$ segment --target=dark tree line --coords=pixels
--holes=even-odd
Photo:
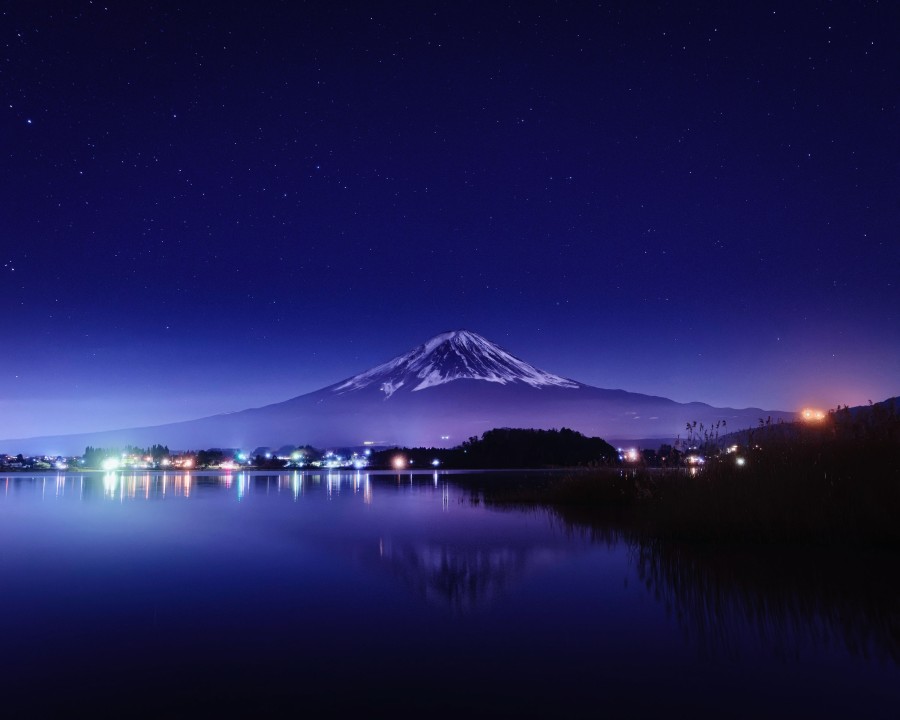
[[[480,437],[471,437],[459,446],[451,449],[425,448],[383,450],[373,454],[371,459],[374,466],[391,467],[395,457],[401,455],[415,467],[427,466],[437,459],[442,467],[467,469],[472,468],[528,468],[567,467],[593,465],[611,465],[617,462],[618,456],[617,449],[600,438],[586,436],[572,429],[545,430],[501,428],[487,431]]]
[[[160,444],[154,444],[147,449],[134,446],[127,446],[123,449],[119,448],[100,448],[91,446],[87,446],[82,457],[85,467],[100,467],[104,459],[111,457],[118,457],[122,454],[149,456],[156,462],[170,456],[170,451],[168,447]]]

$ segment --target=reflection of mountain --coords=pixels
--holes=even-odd
[[[590,436],[629,438],[673,438],[692,420],[711,426],[724,419],[729,429],[756,426],[759,418],[792,419],[794,414],[756,409],[716,408],[703,403],[680,403],[661,397],[586,385],[543,371],[516,357],[475,333],[462,330],[443,333],[402,355],[334,385],[272,405],[167,425],[75,435],[2,441],[2,449],[13,452],[80,453],[87,444],[100,447],[146,446],[160,442],[174,448],[281,446],[287,444],[358,445],[366,441],[425,447],[456,445],[468,438],[494,428],[572,428]]]
[[[453,610],[467,611],[489,603],[507,589],[515,580],[523,575],[535,553],[533,549],[505,547],[460,547],[447,544],[435,544],[422,541],[408,542],[393,540],[381,540],[378,559],[396,577],[420,596],[436,604],[450,606]]]

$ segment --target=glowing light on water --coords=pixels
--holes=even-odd
[[[104,475],[103,481],[104,493],[111,497],[115,497],[116,488],[118,477],[115,472],[109,472]]]

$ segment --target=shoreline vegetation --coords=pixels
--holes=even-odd
[[[628,534],[668,541],[739,544],[795,544],[900,547],[900,415],[894,400],[865,408],[837,409],[815,424],[795,423],[764,425],[757,430],[741,432],[745,446],[729,445],[713,455],[712,448],[700,448],[707,454],[702,465],[673,468],[650,468],[636,463],[624,466],[584,468],[561,474],[530,478],[458,478],[479,500],[494,506],[545,506],[553,508],[565,521],[580,525],[614,527]],[[738,435],[725,437],[727,443]]]

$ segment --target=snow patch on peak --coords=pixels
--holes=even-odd
[[[395,383],[390,381],[386,381],[381,384],[380,390],[384,392],[386,396],[385,399],[389,398],[394,392],[404,385],[404,382],[402,381]]]
[[[549,387],[578,388],[578,383],[538,369],[514,356],[476,333],[465,330],[456,330],[439,334],[413,350],[390,361],[351,378],[334,387],[332,391],[340,393],[361,389],[376,383],[387,399],[405,384],[414,392],[461,379],[471,379],[503,384],[523,383],[536,388]]]

